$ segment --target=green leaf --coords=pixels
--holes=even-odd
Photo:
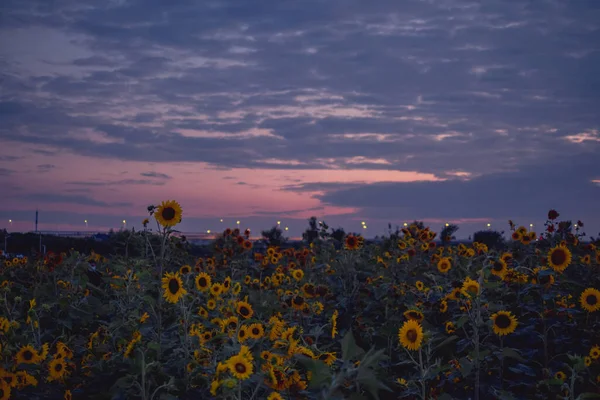
[[[377,400],[379,400],[379,396],[378,394],[379,390],[386,390],[392,392],[392,390],[380,381],[372,370],[367,368],[360,368],[356,380]]]
[[[455,335],[452,335],[444,340],[435,347],[434,350],[435,351],[445,346],[446,345],[451,343],[459,339],[459,337]]]
[[[515,349],[506,347],[508,348],[503,348],[502,352],[502,356],[505,358],[512,358],[517,360],[521,362],[527,362]]]
[[[596,393],[587,392],[585,393],[581,393],[577,398],[577,400],[582,399],[600,399],[600,394]]]
[[[460,317],[455,324],[454,324],[457,329],[462,328],[462,327],[469,319],[470,318],[466,315],[464,315]]]
[[[346,334],[342,340],[342,356],[344,360],[352,360],[365,353],[365,351],[356,344],[353,334],[350,329]]]
[[[464,357],[459,360],[461,367],[460,371],[463,377],[465,377],[469,376],[473,368],[473,365],[471,361],[470,361],[465,357]]]
[[[306,369],[312,373],[312,377],[308,387],[311,389],[320,389],[331,381],[331,372],[329,368],[326,364],[319,360],[314,360],[310,358],[303,355],[295,355],[295,357]]]

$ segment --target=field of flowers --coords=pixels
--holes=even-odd
[[[182,216],[181,206],[170,200],[148,210],[159,230],[142,232],[160,238],[161,246],[149,246],[147,258],[104,257],[97,254],[61,253],[30,260],[0,257],[0,399],[229,399],[236,400],[271,399],[579,399],[600,398],[600,251],[592,244],[580,243],[580,235],[564,229],[555,210],[550,210],[542,237],[510,222],[512,240],[502,248],[489,248],[481,243],[441,247],[430,229],[412,224],[379,245],[368,244],[358,235],[346,234],[341,247],[333,239],[320,237],[302,248],[269,247],[258,253],[247,232],[228,229],[214,241],[212,257],[197,260],[178,249],[173,233]]]

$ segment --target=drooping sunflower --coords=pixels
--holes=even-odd
[[[437,266],[438,271],[442,273],[446,273],[450,270],[452,266],[451,261],[449,257],[443,257],[438,261]]]
[[[183,275],[187,274],[191,272],[191,266],[186,264],[181,267],[179,271],[180,274]]]
[[[60,380],[64,378],[68,373],[66,360],[63,357],[58,359],[53,359],[48,365],[49,374],[48,379],[50,381]]]
[[[20,348],[16,355],[16,364],[39,364],[42,360],[42,359],[38,352],[34,349],[32,345],[27,345]]]
[[[423,341],[423,330],[421,326],[417,321],[413,320],[407,320],[399,330],[398,336],[400,344],[406,349],[415,351],[419,349]]]
[[[563,272],[567,268],[571,262],[572,258],[572,253],[567,247],[563,246],[556,246],[549,251],[548,256],[548,260],[549,266],[559,273]]]
[[[580,300],[580,304],[582,308],[589,312],[594,312],[600,310],[600,291],[594,288],[587,288],[581,293]]]
[[[250,337],[254,339],[259,339],[263,337],[264,335],[264,329],[262,324],[260,323],[254,323],[249,326],[248,332]]]
[[[563,381],[567,378],[566,374],[562,371],[559,371],[555,373],[554,377],[559,380]]]
[[[251,362],[245,357],[239,354],[233,356],[227,361],[227,365],[232,375],[236,378],[240,380],[246,380],[252,375],[253,371],[253,366]]]
[[[188,293],[183,286],[182,280],[178,272],[172,273],[168,271],[162,279],[162,287],[164,291],[163,296],[167,302],[172,303],[177,303],[181,297]]]
[[[248,319],[252,317],[254,313],[252,306],[248,303],[244,301],[238,301],[236,304],[236,311],[239,315],[245,319]]]
[[[154,212],[154,215],[159,224],[164,227],[172,227],[176,225],[181,222],[182,216],[182,209],[180,205],[177,201],[171,200],[167,200],[169,201],[164,201],[158,206]]]
[[[448,308],[448,304],[447,300],[443,300],[440,302],[440,306],[439,309],[441,313],[443,313],[447,312]]]
[[[454,333],[455,331],[455,327],[453,323],[454,322],[448,321],[445,324],[445,329],[448,334]]]
[[[330,366],[334,365],[333,364],[337,359],[335,353],[329,352],[325,352],[327,353],[323,353],[320,355],[318,357],[319,360],[324,362],[326,365]]]
[[[9,400],[11,397],[11,388],[8,384],[4,379],[0,379],[0,400]]]
[[[423,321],[424,317],[423,313],[420,311],[412,309],[411,309],[404,312],[403,315],[407,320],[413,320],[419,322],[419,323]]]
[[[596,345],[594,345],[590,350],[589,355],[591,358],[595,360],[600,358],[600,346]]]
[[[480,288],[479,282],[471,279],[472,278],[467,277],[463,283],[462,288],[461,288],[463,293],[470,297],[471,296],[476,296],[479,294]]]
[[[507,263],[503,260],[505,259],[500,259],[498,260],[497,260],[492,263],[491,272],[492,274],[501,278],[503,278],[507,271]]]
[[[424,283],[422,281],[417,281],[415,284],[415,288],[416,286],[417,290],[422,291],[424,290]]]
[[[491,319],[493,323],[493,329],[494,333],[500,336],[507,335],[514,332],[518,324],[517,320],[510,311],[499,311],[492,315]]]
[[[198,290],[203,292],[208,290],[211,286],[211,276],[204,272],[201,272],[196,276],[195,281],[195,285]]]

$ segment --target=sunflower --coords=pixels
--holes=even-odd
[[[592,363],[592,358],[588,356],[584,357],[584,363],[586,367],[589,367]]]
[[[418,350],[421,346],[424,337],[423,330],[421,326],[417,321],[413,320],[409,320],[404,322],[403,326],[399,329],[398,336],[400,344],[405,348],[409,350]]]
[[[600,357],[600,346],[596,345],[590,349],[589,356],[593,359],[599,359]]]
[[[60,358],[58,359],[53,359],[48,365],[49,373],[48,380],[53,381],[62,379],[68,374],[67,368],[67,364],[64,358]]]
[[[183,275],[187,274],[191,272],[191,266],[186,264],[181,267],[179,271],[180,274]]]
[[[415,284],[415,288],[416,286],[417,290],[422,291],[424,290],[424,283],[422,281],[417,281]]]
[[[445,329],[448,334],[454,333],[455,331],[455,327],[453,323],[454,322],[449,321],[445,323]]]
[[[163,295],[167,302],[172,303],[177,303],[181,297],[188,292],[184,289],[182,280],[178,272],[174,273],[167,272],[162,279],[162,287],[164,291]]]
[[[443,300],[440,302],[440,306],[439,309],[441,313],[443,313],[447,312],[448,308],[448,305],[447,300]]]
[[[564,381],[567,377],[565,373],[561,371],[559,371],[555,373],[554,377],[559,380]]]
[[[446,273],[450,270],[452,266],[451,261],[449,257],[445,257],[443,258],[442,258],[438,261],[437,266],[438,271],[442,273]]]
[[[217,304],[215,299],[212,298],[207,301],[206,306],[209,310],[213,310],[215,309]]]
[[[248,303],[244,301],[240,301],[236,303],[236,309],[237,313],[245,319],[247,319],[251,318],[254,313],[252,306]]]
[[[330,366],[334,365],[333,364],[337,359],[336,354],[331,352],[327,352],[318,356],[318,359],[326,364],[326,365]]]
[[[358,237],[351,234],[350,234],[346,236],[345,241],[345,248],[349,250],[355,250],[359,248],[360,246],[360,241]]]
[[[164,227],[172,227],[176,225],[181,222],[182,216],[182,209],[178,202],[172,200],[167,201],[163,201],[157,208],[154,212],[154,216],[159,224]]]
[[[580,261],[584,264],[586,265],[590,265],[591,263],[591,255],[589,254],[584,255],[586,256],[580,257]]]
[[[580,299],[580,303],[582,308],[589,312],[594,312],[600,310],[600,291],[594,288],[586,288],[581,294]]]
[[[283,397],[277,392],[271,392],[267,398],[267,400],[283,400]]]
[[[491,319],[493,322],[493,332],[500,336],[507,335],[514,332],[518,324],[517,319],[512,315],[510,311],[499,311],[492,315]]]
[[[238,282],[236,282],[233,287],[232,293],[235,295],[238,295],[241,291],[241,284]]]
[[[423,321],[424,317],[423,313],[417,310],[411,309],[404,312],[403,315],[406,319],[410,320],[414,320],[420,323],[421,322]]]
[[[332,327],[331,332],[332,339],[339,333],[337,328],[337,324],[338,314],[339,316],[338,310],[335,310],[331,318],[331,323]]]
[[[259,339],[263,337],[264,335],[264,329],[262,324],[260,323],[254,323],[249,326],[248,331],[249,337],[255,339]]]
[[[501,259],[494,261],[491,268],[491,273],[496,276],[503,278],[507,271],[507,264],[505,260],[501,258]]]
[[[20,348],[16,355],[16,364],[39,364],[42,360],[42,359],[38,352],[34,349],[32,345],[27,345]]]
[[[253,371],[253,365],[244,355],[239,354],[233,356],[227,361],[227,365],[232,375],[239,380],[243,380],[247,379],[252,375]]]
[[[303,271],[300,269],[294,269],[292,272],[292,277],[297,281],[301,281],[304,276],[304,271]]]
[[[548,262],[551,268],[560,273],[564,271],[568,266],[571,262],[572,254],[568,248],[563,246],[556,246],[549,251],[548,256]]]
[[[470,297],[471,295],[475,295],[476,296],[479,294],[480,288],[478,281],[472,280],[471,278],[467,277],[463,283],[462,288],[462,293],[463,293]]]
[[[222,294],[224,290],[223,286],[219,283],[213,283],[210,290],[211,295],[218,297]]]
[[[0,379],[0,400],[9,400],[11,397],[11,387],[3,380],[5,379]]]
[[[202,272],[196,276],[195,281],[196,288],[200,291],[207,291],[211,286],[211,276],[204,272]]]

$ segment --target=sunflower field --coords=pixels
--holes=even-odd
[[[142,233],[154,237],[146,257],[101,256],[74,251],[31,259],[10,259],[0,254],[0,400],[13,399],[223,399],[238,400],[317,399],[321,400],[352,399],[600,399],[600,250],[557,221],[558,213],[551,209],[542,236],[510,222],[511,239],[503,248],[490,248],[481,243],[440,246],[431,229],[411,224],[380,244],[369,244],[360,235],[347,234],[341,246],[334,239],[318,237],[301,248],[270,247],[258,252],[248,233],[228,228],[215,239],[211,256],[197,259],[178,248],[174,229],[184,214],[178,202],[167,201],[151,208],[143,226],[156,222],[157,230]]]

